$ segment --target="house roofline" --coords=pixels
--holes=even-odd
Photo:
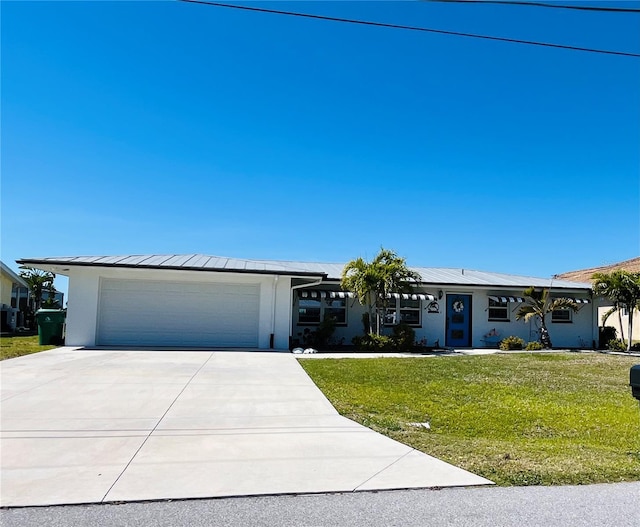
[[[22,287],[26,287],[28,290],[29,286],[22,278],[12,270],[3,262],[0,261],[0,265],[3,272],[9,276],[13,282],[18,284]],[[16,263],[20,263],[18,260]]]
[[[57,272],[61,274],[73,267],[88,267],[119,268],[157,270],[170,270],[227,273],[253,274],[304,277],[316,277],[324,279],[327,275],[322,273],[307,271],[265,270],[255,269],[217,268],[208,268],[184,266],[163,265],[161,266],[155,265],[133,264],[109,263],[75,262],[61,261],[57,260],[25,259],[21,259],[16,262],[22,265],[30,265],[46,267],[63,267],[63,269]]]

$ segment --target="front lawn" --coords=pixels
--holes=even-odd
[[[48,346],[40,346],[38,343],[39,336],[16,336],[0,337],[0,360],[4,360],[55,348],[56,346],[46,345]]]
[[[640,361],[636,358],[593,353],[549,353],[463,357],[351,359],[301,359],[300,363],[341,414],[403,443],[489,479],[500,485],[536,485],[581,484],[640,480],[640,408],[628,385],[630,367]],[[419,428],[410,424],[429,421],[431,429]]]

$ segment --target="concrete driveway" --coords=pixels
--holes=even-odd
[[[2,378],[0,503],[3,507],[295,493],[344,492],[387,489],[485,485],[492,482],[417,451],[338,415],[291,354],[255,352],[82,350],[61,348],[0,363]]]

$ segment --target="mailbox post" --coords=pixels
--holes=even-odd
[[[630,374],[630,384],[632,391],[632,396],[639,400],[640,400],[640,364],[631,367]]]

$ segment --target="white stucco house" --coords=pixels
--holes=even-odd
[[[164,346],[290,350],[306,330],[313,330],[328,312],[337,319],[333,341],[350,345],[352,337],[363,333],[362,316],[365,310],[350,293],[340,290],[340,277],[344,264],[235,259],[197,254],[182,255],[148,255],[24,258],[17,263],[69,276],[67,313],[66,344],[76,346]],[[538,339],[535,324],[515,320],[515,313],[522,300],[522,291],[529,286],[551,288],[552,296],[573,297],[580,307],[577,313],[566,311],[554,313],[548,323],[554,347],[590,347],[597,338],[597,322],[590,284],[449,268],[412,267],[423,278],[410,294],[395,293],[391,300],[394,304],[387,317],[387,327],[402,321],[414,327],[416,339],[430,346],[455,347],[485,347],[490,343],[487,334],[515,335],[529,341]]]

